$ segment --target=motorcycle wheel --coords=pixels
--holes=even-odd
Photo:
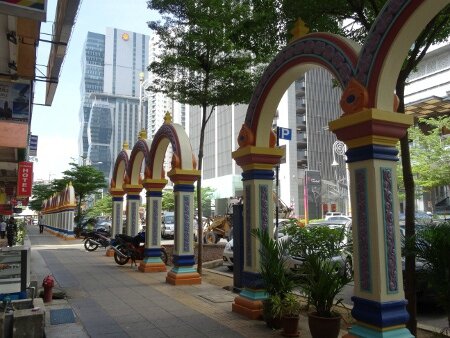
[[[84,241],[84,246],[86,250],[91,252],[96,250],[98,247],[98,245],[93,243],[89,238]]]
[[[165,263],[163,264],[167,265],[168,259],[168,257],[165,249],[163,248],[161,248],[161,260]]]
[[[121,256],[116,252],[114,252],[114,258],[115,262],[119,265],[124,265],[129,262],[130,257],[127,256],[126,258]],[[118,250],[125,255],[126,255],[126,252],[124,247],[120,246],[116,248],[118,249]]]

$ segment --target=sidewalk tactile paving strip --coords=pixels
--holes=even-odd
[[[75,321],[75,317],[71,308],[66,308],[64,309],[58,309],[50,310],[50,321],[51,325],[65,324],[70,323],[74,323]]]

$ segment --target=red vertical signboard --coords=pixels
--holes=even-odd
[[[33,162],[19,162],[18,165],[17,191],[16,192],[17,198],[25,198],[31,196],[32,188]]]

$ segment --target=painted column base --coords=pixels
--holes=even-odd
[[[201,277],[193,267],[175,267],[170,271],[168,273],[166,279],[166,283],[173,285],[192,285],[201,284]]]
[[[262,318],[263,310],[263,300],[267,299],[267,293],[263,290],[256,290],[244,289],[239,296],[235,298],[234,302],[232,305],[232,311],[240,314],[245,316],[250,319],[254,320]]]
[[[146,257],[140,264],[138,270],[142,272],[166,272],[167,270],[165,265],[159,257]]]
[[[343,337],[346,338],[355,338],[359,337],[376,338],[412,338],[414,337],[409,330],[404,327],[394,327],[390,329],[385,329],[382,331],[369,327],[356,324],[351,327],[348,334]]]
[[[109,247],[106,251],[105,255],[108,257],[113,257],[114,255],[114,250],[110,248]]]

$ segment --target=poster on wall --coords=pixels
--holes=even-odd
[[[304,199],[305,203],[305,208],[307,215],[308,220],[314,219],[318,219],[322,218],[321,209],[321,175],[319,171],[305,170],[305,195]]]
[[[30,84],[4,82],[0,82],[0,120],[8,120],[21,121],[28,122],[30,114],[30,104],[31,88]]]

